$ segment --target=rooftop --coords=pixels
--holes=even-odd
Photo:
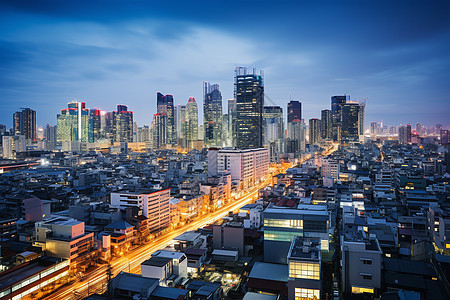
[[[266,280],[278,281],[287,282],[288,280],[288,266],[283,264],[278,264],[259,262],[255,262],[255,263],[249,275],[249,278],[263,279]]]
[[[151,258],[143,262],[142,265],[152,266],[161,267],[167,264],[173,260],[171,258],[155,256],[152,256]]]

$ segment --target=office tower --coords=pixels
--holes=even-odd
[[[192,149],[196,146],[195,145],[198,140],[198,109],[197,104],[194,97],[190,97],[186,106],[186,135],[187,147],[188,149]]]
[[[350,96],[345,95],[343,96],[332,96],[331,99],[332,122],[333,123],[332,130],[333,141],[340,141],[341,139],[341,106],[347,102],[347,97],[349,101]]]
[[[57,127],[55,126],[51,126],[47,124],[47,125],[44,131],[44,140],[46,141],[47,145],[47,150],[54,149],[57,141]]]
[[[29,139],[34,140],[36,139],[36,111],[29,108],[21,108],[22,110],[13,114],[13,129],[15,135],[24,135],[27,140]]]
[[[365,110],[365,102],[364,100],[361,102],[359,102],[358,119],[358,134],[359,136],[363,136],[364,134],[364,128]]]
[[[128,107],[125,105],[117,105],[117,111],[113,112],[113,120],[114,142],[133,142],[133,111],[128,111]]]
[[[158,114],[154,114],[152,125],[153,139],[153,148],[156,149],[161,149],[165,147],[167,143],[167,115],[163,113],[156,113]]]
[[[234,99],[229,99],[228,102],[228,131],[229,139],[227,142],[227,146],[231,147],[235,147],[236,143],[236,118],[237,114],[236,109],[236,100]]]
[[[407,124],[406,127],[406,134],[407,142],[409,145],[412,141],[412,135],[411,128],[411,124]]]
[[[206,148],[213,147],[222,147],[222,96],[218,84],[211,85],[207,82],[204,82],[204,124],[204,142]]]
[[[300,120],[302,119],[301,102],[291,100],[288,104],[288,111],[287,113],[288,123],[293,121],[296,120]]]
[[[449,143],[449,130],[444,129],[440,129],[440,141],[441,145],[448,145]]]
[[[341,142],[354,142],[359,140],[359,115],[360,107],[358,103],[345,103],[340,106],[340,130]]]
[[[3,136],[2,138],[2,142],[3,152],[2,154],[3,158],[8,159],[16,159],[16,157],[17,153],[26,151],[26,140],[24,135],[16,135],[12,136]]]
[[[305,128],[303,120],[295,119],[287,124],[288,128],[287,133],[288,133],[286,143],[286,147],[287,153],[293,153],[297,156],[301,156],[301,152],[305,150]]]
[[[315,144],[319,144],[321,140],[321,134],[320,126],[321,120],[316,118],[312,118],[314,119],[309,119],[309,142],[311,145]]]
[[[186,146],[185,142],[186,130],[186,106],[184,105],[177,105],[175,111],[176,111],[175,118],[176,137],[177,141],[177,145],[183,148],[187,147]]]
[[[80,102],[75,101],[68,103],[68,108],[61,110],[61,114],[57,116],[57,142],[70,141],[89,142],[93,142],[93,125],[92,120],[90,117],[89,109],[85,109],[85,102]]]
[[[95,110],[91,110],[91,115],[93,126],[93,139],[95,142],[101,139],[101,111],[98,109],[93,109]]]
[[[343,96],[332,96],[331,99],[331,111],[334,113],[338,113],[340,110],[341,105],[346,103],[347,101],[347,97],[349,101],[350,96],[345,95]]]
[[[398,135],[399,143],[402,144],[409,144],[412,142],[411,125],[409,124],[405,126],[400,126],[398,130]]]
[[[166,95],[162,95],[159,91],[157,94],[157,113],[166,114],[167,116],[167,143],[170,144],[175,144],[176,140],[176,136],[174,130],[174,108],[173,95],[168,94]]]
[[[417,134],[421,136],[423,133],[423,125],[421,123],[417,123],[416,126],[416,130]]]
[[[371,122],[370,125],[370,134],[373,135],[377,135],[378,131],[378,123],[376,122]]]
[[[326,109],[321,111],[321,138],[324,140],[331,140],[332,138],[332,114],[331,110]]]
[[[279,154],[283,153],[284,147],[284,127],[283,112],[281,106],[264,106],[263,123],[264,142],[264,146],[269,146],[270,151],[270,155],[271,161],[278,161]]]
[[[224,114],[222,117],[222,142],[221,147],[231,147],[229,143],[228,143],[231,139],[231,137],[229,129],[229,118],[228,114]]]
[[[262,75],[256,75],[256,70],[254,69],[252,74],[247,74],[247,68],[241,68],[239,67],[235,69],[235,78],[234,91],[236,102],[236,147],[239,149],[250,149],[261,148],[263,145],[263,117],[264,95],[263,79]]]
[[[152,136],[151,133],[150,127],[146,125],[142,126],[144,127],[138,127],[137,132],[137,142],[148,142],[150,141]]]

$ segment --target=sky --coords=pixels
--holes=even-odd
[[[264,71],[265,105],[281,105],[285,111],[289,99],[302,101],[304,119],[319,118],[321,109],[330,109],[330,96],[348,94],[352,100],[366,100],[366,122],[379,121],[394,125],[420,122],[426,125],[450,125],[450,1],[372,1],[366,0],[350,1],[154,1],[39,1],[1,0],[0,6],[0,122],[12,127],[12,114],[23,106],[37,110],[37,125],[56,124],[56,115],[72,100],[85,101],[87,107],[113,111],[117,104],[127,104],[139,126],[149,125],[156,110],[156,93],[173,94],[175,104],[186,104],[191,95],[198,101],[200,120],[202,113],[202,81],[218,83],[222,92],[224,113],[227,109],[227,99],[233,98],[233,79],[235,66],[244,66]]]

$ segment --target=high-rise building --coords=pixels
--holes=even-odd
[[[236,147],[239,149],[250,149],[261,148],[263,145],[263,118],[264,92],[263,79],[262,75],[256,75],[256,70],[253,70],[253,74],[247,74],[247,69],[239,67],[235,69],[235,78],[234,91],[236,102]]]
[[[364,134],[364,128],[365,110],[365,101],[359,103],[358,118],[358,134],[359,136],[363,136]]]
[[[287,127],[288,127],[287,132],[288,133],[286,143],[286,149],[288,153],[293,153],[297,156],[300,156],[301,152],[305,150],[305,128],[303,120],[295,119],[290,122],[288,122]]]
[[[13,113],[13,129],[15,135],[24,135],[27,140],[29,139],[34,140],[36,139],[36,111],[29,108],[20,108],[23,110]]]
[[[16,159],[16,157],[17,153],[26,151],[26,140],[24,135],[15,135],[13,136],[3,136],[2,138],[2,142],[3,152],[2,154],[4,159]]]
[[[326,109],[321,111],[321,138],[324,140],[331,140],[332,138],[332,131],[333,133],[332,126],[332,114],[331,110]]]
[[[284,127],[283,112],[281,106],[264,106],[263,124],[264,142],[264,146],[268,146],[270,150],[270,157],[271,161],[278,161],[279,154],[283,153],[284,147]]]
[[[421,123],[417,123],[416,126],[416,131],[419,136],[421,136],[423,133],[423,125]]]
[[[157,113],[166,114],[167,116],[167,143],[170,144],[175,144],[176,140],[176,137],[174,129],[175,122],[174,121],[174,104],[173,95],[162,95],[159,91],[157,94]]]
[[[321,120],[316,118],[312,118],[314,119],[309,119],[309,142],[311,145],[315,144],[319,144],[321,140],[321,130],[320,126],[321,124]]]
[[[234,99],[229,99],[228,102],[228,134],[229,138],[226,142],[227,147],[235,147],[236,143],[236,114],[237,116],[236,107],[236,100]]]
[[[86,109],[85,102],[80,102],[75,101],[68,103],[68,108],[61,110],[61,114],[57,116],[57,142],[70,141],[89,142],[93,142],[93,126],[92,119],[90,116],[89,109]]]
[[[440,129],[440,141],[441,145],[448,145],[449,143],[449,130],[445,129]]]
[[[342,96],[332,96],[331,99],[332,122],[332,132],[333,140],[336,141],[340,141],[341,139],[341,113],[340,115],[342,105],[345,104],[350,97],[346,95]]]
[[[360,114],[360,106],[357,102],[348,103],[350,102],[340,105],[340,125],[341,129],[340,132],[341,142],[354,142],[359,140],[360,126],[359,118]]]
[[[184,105],[177,105],[175,108],[175,126],[177,142],[177,145],[183,148],[187,147],[186,146],[186,106]]]
[[[288,120],[288,123],[293,121],[296,120],[301,120],[302,118],[301,102],[292,100],[288,103],[287,109],[288,108],[287,116]]]
[[[400,145],[401,144],[411,144],[412,140],[411,125],[409,124],[405,126],[400,126],[398,130],[398,135]]]
[[[205,147],[222,147],[222,96],[218,84],[211,85],[207,82],[204,82],[204,104],[203,108],[204,112],[204,139]]]
[[[167,115],[163,113],[156,113],[158,114],[154,114],[152,125],[153,139],[153,148],[158,149],[164,148],[167,143]]]
[[[95,110],[91,110],[91,115],[93,126],[93,140],[96,141],[100,140],[101,138],[101,111],[98,109],[93,109]]]
[[[133,142],[133,111],[128,111],[128,107],[125,105],[117,105],[117,111],[113,113],[114,142]]]
[[[340,110],[341,105],[346,103],[347,101],[347,95],[343,95],[345,96],[332,96],[331,99],[331,111],[334,113],[338,113]],[[349,95],[348,98],[350,97]]]
[[[198,107],[194,97],[190,97],[186,106],[186,133],[187,149],[191,149],[195,148],[195,144],[198,140]]]
[[[152,140],[152,136],[151,131],[149,126],[145,125],[142,127],[138,127],[137,134],[137,142],[148,142]]]

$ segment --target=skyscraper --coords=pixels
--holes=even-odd
[[[195,144],[198,140],[198,109],[197,104],[194,97],[190,97],[186,106],[186,132],[187,148],[192,150],[195,146]]]
[[[340,115],[341,110],[341,106],[347,102],[347,97],[349,100],[349,95],[348,98],[346,94],[342,96],[332,96],[331,99],[332,124],[332,135],[333,141],[340,141],[341,139],[341,113]]]
[[[114,140],[116,142],[133,142],[133,111],[128,111],[128,107],[125,105],[117,105],[117,111],[113,113]]]
[[[164,148],[167,143],[167,115],[163,113],[156,113],[158,114],[154,114],[152,125],[153,139],[153,148],[156,149],[160,149]]]
[[[98,109],[93,109],[95,110],[91,110],[91,115],[93,126],[93,140],[96,141],[100,140],[101,138],[101,111]]]
[[[253,74],[247,74],[247,68],[241,68],[239,67],[235,69],[235,78],[234,91],[236,102],[236,147],[239,149],[248,149],[261,148],[263,145],[263,117],[264,95],[263,79],[262,75],[256,75],[256,70],[253,70]]]
[[[315,144],[319,144],[321,139],[321,132],[320,128],[321,120],[316,118],[312,118],[314,119],[309,119],[309,142],[311,145]]]
[[[341,105],[346,103],[347,101],[347,95],[343,95],[345,96],[332,96],[331,99],[331,110],[333,113],[337,113],[340,111],[340,107]],[[349,96],[348,97],[349,99]]]
[[[176,140],[176,137],[174,129],[175,122],[174,121],[174,108],[173,95],[162,95],[159,91],[157,94],[157,113],[166,114],[167,116],[167,143],[170,144],[175,144]]]
[[[264,126],[264,146],[269,146],[270,152],[270,157],[272,161],[277,161],[279,156],[284,150],[284,125],[282,108],[279,106],[264,106],[263,124]]]
[[[332,138],[332,114],[331,110],[326,109],[321,111],[321,138],[324,140],[331,140]]]
[[[57,116],[57,142],[70,141],[89,142],[93,142],[93,125],[92,120],[90,117],[89,109],[86,109],[85,102],[80,102],[75,101],[68,103],[68,108],[61,110],[61,114]]]
[[[15,135],[24,135],[26,139],[36,140],[36,111],[29,108],[20,108],[23,110],[17,112],[13,114],[13,129]]]
[[[286,144],[286,149],[288,153],[293,153],[297,156],[300,156],[301,152],[305,150],[305,128],[303,120],[295,119],[287,123],[288,131],[287,129],[288,134]]]
[[[177,141],[177,145],[183,148],[186,148],[186,106],[184,105],[177,105],[175,108],[176,113],[175,114],[175,128]]]
[[[229,138],[226,142],[226,145],[230,147],[235,147],[236,143],[236,114],[237,116],[236,107],[236,100],[234,99],[229,99],[228,102],[228,134]]]
[[[296,120],[301,120],[302,118],[301,102],[292,100],[288,103],[287,109],[288,108],[287,116],[288,122],[288,123],[293,121]]]
[[[360,107],[358,103],[354,102],[348,102],[340,106],[340,122],[341,130],[340,134],[341,138],[341,142],[355,142],[359,140],[359,125]]]
[[[204,137],[205,147],[222,147],[222,96],[218,84],[211,85],[207,82],[204,82],[204,124]]]

